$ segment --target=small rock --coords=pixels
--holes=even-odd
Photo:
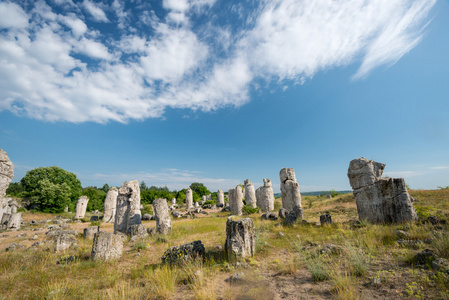
[[[397,229],[396,234],[398,237],[398,238],[403,239],[409,238],[410,236],[411,235],[407,232],[402,230],[398,230]]]
[[[90,220],[91,222],[94,221],[99,221],[99,216],[91,216]]]
[[[418,264],[423,265],[430,264],[437,258],[433,251],[429,250],[430,249],[425,249],[417,254],[414,258],[414,262],[415,260]]]
[[[445,269],[449,267],[449,261],[447,259],[443,258],[438,258],[434,260],[433,260],[431,264],[432,269],[435,270]]]
[[[281,238],[285,236],[285,234],[284,233],[279,231],[278,233],[278,237],[282,237]]]
[[[286,209],[282,208],[279,211],[279,218],[283,219],[284,220],[286,219],[289,212]]]
[[[142,216],[142,220],[145,221],[153,220],[155,218],[150,214],[145,214]]]
[[[244,277],[244,273],[242,272],[238,273],[237,273],[233,275],[226,279],[225,278],[225,282],[228,282],[232,284],[232,283],[236,283],[242,281],[243,281]]]
[[[6,248],[5,251],[13,251],[20,248],[24,248],[25,246],[19,243],[13,243],[9,244]]]
[[[23,237],[28,235],[25,233],[21,233],[16,236],[17,237]]]
[[[437,225],[439,222],[438,218],[435,216],[429,216],[426,220],[426,222],[431,223],[433,225]]]

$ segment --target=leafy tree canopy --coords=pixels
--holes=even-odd
[[[195,192],[200,197],[211,194],[210,192],[204,184],[195,182],[190,185],[190,187],[194,193]]]
[[[89,211],[96,210],[103,211],[104,209],[104,205],[106,194],[106,193],[103,189],[99,189],[95,187],[87,187],[83,189],[82,194],[83,195],[88,197],[89,199],[86,210]]]

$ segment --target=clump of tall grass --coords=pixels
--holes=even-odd
[[[354,278],[345,270],[343,271],[335,270],[330,272],[330,278],[333,289],[332,293],[337,299],[346,300],[358,299],[360,298],[355,287]]]
[[[328,263],[326,263],[324,255],[318,255],[308,260],[306,264],[307,268],[311,273],[312,275],[312,279],[314,282],[318,282],[327,280],[330,278],[330,274],[329,270],[330,270]]]
[[[350,266],[351,266],[351,274],[355,276],[362,276],[364,277],[367,273],[370,260],[370,257],[364,253],[362,249],[358,248],[356,248],[353,246],[347,243],[346,247]]]
[[[176,289],[176,285],[178,281],[179,277],[179,271],[177,267],[171,267],[167,265],[163,265],[157,268],[151,273],[149,275],[148,281],[152,283],[150,288],[150,292],[157,298],[164,299],[171,299]]]
[[[434,234],[434,238],[432,240],[432,244],[434,248],[437,255],[444,258],[449,258],[449,234],[446,232],[439,232]]]

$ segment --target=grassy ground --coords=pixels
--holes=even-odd
[[[123,255],[119,260],[111,262],[94,262],[90,260],[92,241],[78,237],[78,246],[63,253],[54,253],[52,242],[45,244],[34,250],[26,249],[37,241],[45,241],[45,230],[37,231],[43,225],[36,225],[20,231],[0,233],[0,299],[230,299],[426,299],[449,299],[449,276],[431,269],[414,264],[413,257],[420,251],[427,248],[432,250],[441,257],[449,259],[449,246],[448,225],[423,223],[399,225],[375,225],[363,223],[354,225],[357,215],[354,199],[351,193],[328,199],[311,196],[303,197],[303,206],[307,223],[301,223],[291,227],[284,227],[281,221],[262,221],[259,214],[249,215],[254,219],[257,235],[257,253],[255,257],[239,263],[226,261],[222,248],[225,241],[226,218],[230,214],[213,211],[194,219],[173,219],[173,232],[168,236],[152,236],[134,243],[126,242]],[[441,220],[449,220],[449,190],[417,191],[410,191],[416,200],[415,204],[421,219],[433,214]],[[200,239],[206,247],[207,257],[204,261],[197,261],[178,267],[168,267],[160,264],[160,258],[167,248]],[[410,234],[409,240],[431,240],[431,244],[421,243],[402,246],[398,244],[397,230],[404,230]],[[53,220],[55,215],[25,212],[22,217],[26,220]],[[319,227],[319,216],[323,213],[330,213],[335,224]],[[26,248],[6,252],[5,248],[12,242],[22,243]],[[81,234],[91,222],[69,224]],[[242,280],[231,283],[224,280],[237,273],[244,273]],[[100,228],[105,231],[113,231],[113,225],[101,223]],[[154,221],[143,222],[148,227],[155,227]],[[74,261],[65,261],[70,256],[76,257]],[[21,232],[27,235],[17,237]],[[280,206],[278,198],[276,206]]]

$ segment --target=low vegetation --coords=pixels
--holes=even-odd
[[[226,237],[226,220],[229,213],[213,211],[192,219],[173,219],[173,232],[168,236],[152,236],[133,242],[126,242],[123,256],[115,262],[98,262],[90,260],[92,241],[78,237],[77,247],[62,253],[54,253],[52,243],[46,243],[34,250],[28,249],[36,240],[31,239],[36,233],[39,241],[45,241],[45,230],[37,231],[43,225],[34,225],[18,232],[4,232],[0,234],[0,299],[174,299],[365,299],[449,299],[449,274],[416,263],[415,255],[425,249],[430,249],[441,258],[449,259],[449,236],[448,232],[449,210],[449,189],[431,190],[411,190],[421,218],[416,224],[376,225],[357,221],[357,211],[352,194],[340,194],[328,199],[319,195],[303,197],[304,216],[308,223],[299,223],[292,227],[283,227],[281,221],[261,220],[261,213],[252,213],[246,217],[253,217],[256,228],[256,256],[237,263],[227,261],[223,248]],[[161,264],[160,257],[168,248],[200,239],[205,246],[207,254],[205,260],[196,260],[181,266],[169,266]],[[23,213],[24,221],[54,219],[56,214],[28,211]],[[319,216],[324,213],[331,214],[334,224],[319,227]],[[27,247],[11,251],[4,251],[11,242],[21,243]],[[80,232],[91,223],[70,223],[70,227]],[[398,229],[408,234],[407,243],[399,243]],[[100,223],[101,230],[113,231],[113,224]],[[440,223],[434,224],[426,221],[428,216],[436,216]],[[241,280],[226,280],[236,274],[241,274]],[[155,227],[154,221],[144,221],[146,227]],[[280,199],[276,199],[276,207],[280,207]],[[20,232],[26,236],[17,237]],[[64,218],[71,216],[65,212]]]

